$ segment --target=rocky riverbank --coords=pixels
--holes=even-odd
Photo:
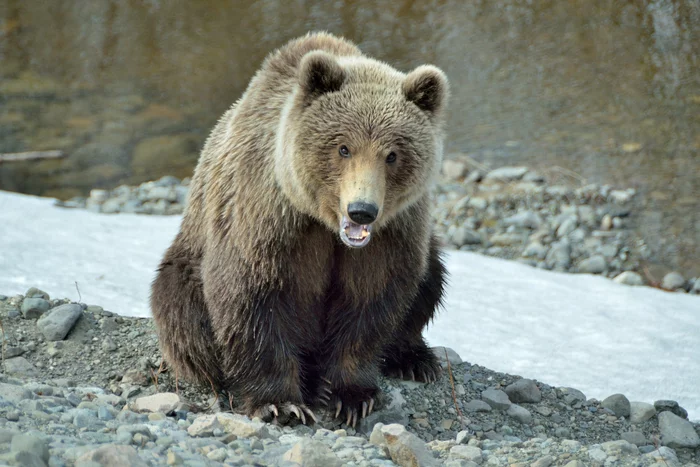
[[[678,271],[671,271],[656,278],[645,265],[656,260],[635,228],[636,192],[632,189],[615,189],[609,186],[548,183],[546,177],[524,167],[503,167],[489,171],[475,167],[468,156],[457,154],[445,161],[441,178],[436,189],[434,216],[436,228],[448,247],[477,252],[491,256],[519,261],[534,267],[573,273],[601,274],[627,286],[649,285],[680,293],[700,294],[700,279]],[[182,214],[189,187],[189,180],[167,176],[155,181],[147,182],[135,187],[121,186],[113,190],[94,189],[88,198],[75,198],[58,204],[64,207],[84,208],[105,214],[128,213],[163,215]]]
[[[453,351],[440,347],[433,349],[443,362],[444,373],[436,383],[427,384],[381,379],[383,393],[378,410],[353,429],[319,411],[317,425],[305,426],[294,422],[286,426],[249,419],[236,413],[236,402],[214,394],[208,389],[177,381],[162,363],[152,319],[122,317],[98,306],[53,299],[45,292],[32,288],[22,295],[12,297],[0,296],[0,318],[3,330],[3,374],[0,378],[0,464],[45,466],[96,465],[254,465],[358,466],[423,465],[473,466],[478,465],[657,466],[700,465],[700,426],[687,421],[687,412],[674,401],[659,400],[652,404],[630,401],[623,394],[614,394],[602,401],[588,398],[575,388],[558,387],[512,375],[498,373],[460,359]]]

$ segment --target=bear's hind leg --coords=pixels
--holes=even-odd
[[[152,285],[150,301],[151,309],[158,332],[159,342],[165,361],[173,367],[177,375],[187,380],[213,386],[217,389],[221,388],[223,381],[218,362],[209,315],[204,301],[200,268],[201,258],[182,245],[178,237],[165,254]]]
[[[392,339],[384,349],[381,367],[383,374],[388,377],[425,382],[434,382],[440,374],[440,366],[436,357],[428,347],[426,342],[422,335],[422,331],[433,317],[437,307],[441,304],[447,272],[441,258],[437,240],[433,236],[430,246],[428,270],[419,287],[419,291],[410,308],[402,324],[396,331]]]

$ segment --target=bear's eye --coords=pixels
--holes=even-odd
[[[389,164],[396,162],[397,156],[395,152],[391,152],[387,155],[386,160],[386,162]]]
[[[339,147],[339,153],[341,157],[350,157],[350,152],[347,146],[343,145]]]

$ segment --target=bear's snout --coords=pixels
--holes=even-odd
[[[353,222],[362,225],[366,225],[372,223],[377,217],[379,209],[376,204],[363,202],[353,202],[348,205],[347,209],[348,215]]]

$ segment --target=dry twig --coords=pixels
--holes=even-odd
[[[77,281],[74,281],[76,289],[79,295],[79,302],[83,302],[82,301],[81,293],[80,293]]]
[[[453,401],[455,408],[459,417],[460,423],[461,428],[464,429],[464,422],[462,414],[457,402],[455,387],[453,375],[449,358],[447,353],[447,349],[444,348],[445,353],[445,357],[447,361],[447,367],[450,379],[452,389],[452,393]]]
[[[5,374],[7,373],[5,364],[6,344],[6,337],[4,332],[4,328],[2,324],[2,321],[0,321],[0,330],[2,337],[1,350],[1,354],[3,373]]]

